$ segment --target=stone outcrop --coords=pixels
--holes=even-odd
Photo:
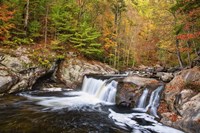
[[[37,79],[48,72],[49,71],[45,68],[40,67],[35,65],[34,64],[28,57],[26,53],[25,49],[18,49],[12,55],[8,54],[5,54],[1,53],[0,56],[0,95],[14,93],[21,91],[30,90]]]
[[[19,78],[16,74],[10,71],[11,70],[6,67],[1,65],[0,66],[0,94],[5,92],[9,91],[12,86],[18,82]]]
[[[151,91],[158,87],[160,84],[160,82],[155,79],[150,78],[146,78],[137,76],[127,76],[129,77],[125,77],[123,80],[119,81],[118,87],[117,89],[116,104],[119,105],[130,107],[134,107],[136,103],[137,105],[138,100],[142,93],[144,88],[147,88],[151,90]]]
[[[88,61],[84,59],[74,58],[70,58],[67,60],[63,61],[60,65],[58,70],[55,74],[54,79],[59,80],[65,83],[66,86],[73,89],[78,87],[81,85],[84,75],[91,74],[113,74],[117,72],[118,71],[114,69],[105,64],[95,61]]]
[[[183,130],[186,132],[191,133],[198,133],[200,129],[200,102],[199,104],[200,98],[200,67],[194,67],[194,68],[181,71],[176,74],[174,79],[169,83],[166,86],[166,88],[164,92],[164,100],[166,101],[166,105],[169,109],[165,111],[160,114],[164,117],[161,120],[163,123]]]

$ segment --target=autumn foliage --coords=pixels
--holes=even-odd
[[[200,4],[198,0],[162,0],[157,1],[151,0],[94,0],[66,0],[38,0],[8,1],[4,0],[0,2],[0,42],[1,46],[11,46],[14,48],[21,46],[36,45],[43,44],[44,50],[50,45],[55,52],[60,51],[58,56],[64,57],[69,46],[77,50],[80,56],[84,56],[88,58],[102,61],[118,69],[130,68],[141,65],[150,65],[152,66],[157,64],[167,66],[175,66],[179,65],[181,67],[191,65],[193,60],[198,56],[197,54],[200,47]]]
[[[9,22],[13,17],[14,11],[9,10],[9,7],[7,5],[3,4],[1,4],[0,7],[0,41],[3,41],[9,38],[10,36],[10,32],[9,30],[14,27],[14,24],[13,24]]]

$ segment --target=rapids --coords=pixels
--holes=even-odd
[[[63,133],[105,133],[124,133],[128,132],[137,133],[183,133],[182,131],[165,126],[158,122],[155,118],[158,117],[157,112],[157,107],[159,106],[160,94],[164,86],[161,86],[152,92],[150,98],[146,98],[149,92],[148,88],[144,90],[136,107],[133,109],[119,107],[115,105],[115,98],[117,90],[117,86],[118,82],[114,80],[104,80],[85,77],[83,83],[81,91],[76,91],[59,88],[45,88],[42,90],[38,90],[19,93],[15,95],[0,97],[0,133],[8,133],[12,132],[19,133],[23,132],[30,133],[34,132],[41,133],[45,132],[52,133],[62,132]],[[148,114],[148,109],[151,114]]]

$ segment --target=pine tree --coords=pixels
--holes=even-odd
[[[99,38],[101,34],[93,28],[92,27],[88,25],[89,24],[85,22],[83,23],[82,23],[78,29],[72,37],[70,37],[70,42],[72,42],[78,50],[82,53],[87,57],[92,58],[100,58],[100,56],[101,56],[103,52],[101,48],[101,44],[97,42],[98,36]]]

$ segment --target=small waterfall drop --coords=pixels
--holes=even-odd
[[[148,89],[145,89],[143,92],[143,93],[140,98],[137,106],[132,110],[135,110],[143,112],[147,112],[149,110],[151,115],[152,115],[158,118],[159,116],[157,114],[157,109],[159,105],[160,98],[160,94],[164,87],[162,86],[160,86],[152,92],[147,106],[146,105],[147,97],[148,93]]]
[[[158,118],[159,116],[157,114],[157,109],[159,105],[160,98],[160,94],[164,87],[163,86],[159,86],[156,90],[153,91],[150,98],[149,103],[146,108],[147,111],[150,107],[150,114],[151,114],[156,117]]]
[[[138,103],[137,108],[145,108],[146,106],[146,100],[148,95],[148,91],[150,91],[146,88],[143,92],[143,93],[140,98]]]
[[[94,96],[102,101],[110,103],[115,104],[115,100],[117,89],[116,90],[117,86],[118,82],[117,82],[113,80],[103,80],[99,79],[89,78],[85,76],[83,81],[82,90],[84,92],[89,93],[89,94]]]

